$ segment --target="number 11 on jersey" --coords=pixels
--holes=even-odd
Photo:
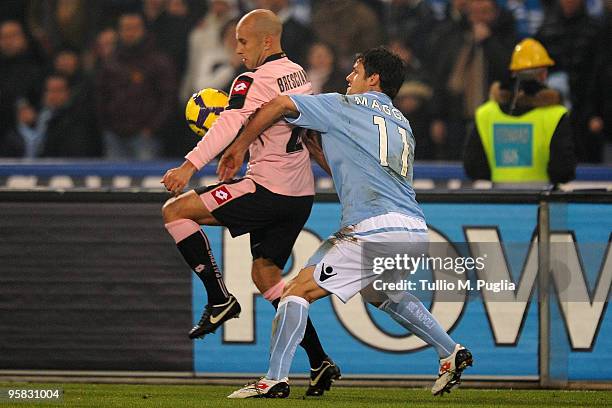
[[[380,164],[385,167],[389,166],[387,159],[388,157],[388,137],[386,121],[382,116],[373,116],[373,123],[378,126],[379,134],[379,150]],[[400,173],[402,177],[406,177],[408,173],[410,151],[410,147],[408,143],[407,133],[406,129],[398,126],[397,130],[401,137],[403,146],[401,160],[402,167]]]

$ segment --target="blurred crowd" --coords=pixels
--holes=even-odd
[[[417,143],[416,158],[420,160],[460,160],[466,138],[473,124],[475,108],[487,100],[492,83],[510,81],[508,66],[514,45],[525,36],[539,39],[556,63],[551,69],[547,84],[561,92],[569,111],[580,162],[603,162],[606,144],[612,143],[612,0],[280,0],[3,0],[0,4],[0,157],[97,157],[142,160],[182,156],[196,143],[196,136],[188,130],[183,115],[186,100],[193,92],[206,87],[228,90],[234,77],[245,69],[233,51],[235,44],[234,30],[239,16],[254,8],[267,8],[278,14],[283,22],[283,48],[290,58],[306,67],[315,92],[344,92],[355,53],[383,43],[405,59],[409,72],[394,104],[409,118]]]

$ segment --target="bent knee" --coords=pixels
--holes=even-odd
[[[181,204],[180,206],[179,198],[175,197],[172,197],[163,204],[162,209],[162,215],[165,223],[168,223],[184,217],[181,217],[180,210]]]
[[[295,296],[300,297],[306,300],[311,304],[314,300],[312,295],[306,286],[298,284],[292,279],[285,287],[283,291],[282,298],[290,296]]]

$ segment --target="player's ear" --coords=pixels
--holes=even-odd
[[[269,50],[272,46],[272,42],[273,42],[272,36],[268,35],[265,35],[264,38],[264,48],[265,50]]]
[[[380,77],[378,73],[374,73],[367,78],[368,84],[370,86],[374,86],[372,87],[379,86],[380,86]]]

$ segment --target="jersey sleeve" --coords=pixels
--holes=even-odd
[[[237,136],[246,120],[258,108],[273,97],[268,88],[251,73],[238,76],[233,82],[228,105],[202,139],[197,143],[196,147],[184,157],[199,170],[221,153]]]
[[[318,131],[324,133],[328,131],[331,124],[338,120],[336,116],[340,114],[341,108],[340,101],[341,95],[335,93],[310,95],[289,95],[296,106],[299,112],[298,118],[284,117],[290,123],[297,126]]]

